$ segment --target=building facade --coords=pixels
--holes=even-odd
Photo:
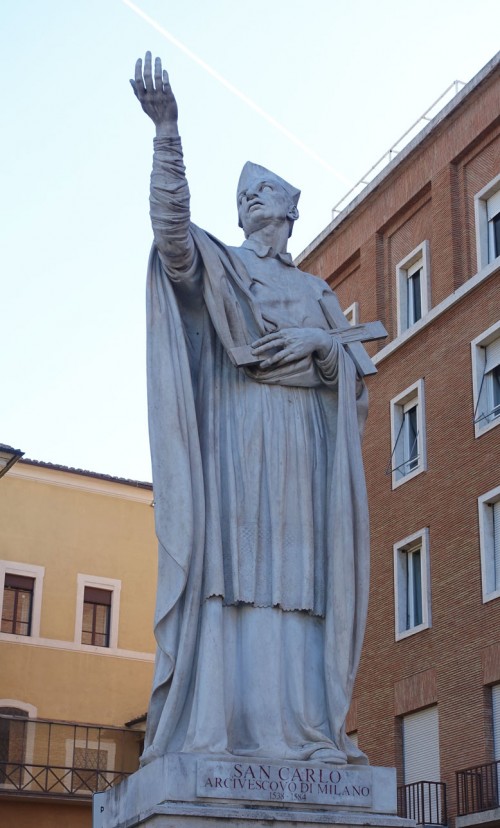
[[[419,822],[468,825],[499,820],[498,766],[490,763],[500,759],[500,53],[472,80],[299,257],[299,267],[323,277],[336,292],[350,322],[382,321],[389,332],[388,340],[366,346],[378,367],[378,374],[369,378],[370,412],[364,438],[364,456],[371,516],[372,559],[371,594],[365,643],[348,724],[373,764],[396,766],[401,787],[400,812],[416,817]]]
[[[20,459],[0,480],[0,601],[2,605],[0,638],[0,824],[7,826],[75,826],[91,826],[91,795],[94,790],[103,790],[137,769],[142,740],[141,725],[150,695],[154,657],[153,621],[157,559],[151,485]]]

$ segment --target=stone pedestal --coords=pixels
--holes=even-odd
[[[396,817],[396,777],[394,769],[365,766],[335,766],[310,762],[284,762],[253,759],[238,760],[187,754],[169,754],[147,765],[110,791],[94,796],[94,828],[134,828],[141,825],[150,828],[269,828],[269,823],[275,821],[283,828],[308,828],[318,824],[341,826],[372,826],[376,828],[413,828],[414,822]]]

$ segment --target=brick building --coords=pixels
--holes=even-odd
[[[389,333],[388,340],[367,346],[379,370],[369,381],[371,407],[363,445],[371,514],[372,556],[371,596],[364,650],[348,724],[373,764],[397,766],[401,791],[401,809],[422,822],[435,823],[465,825],[500,821],[497,766],[488,764],[500,759],[500,52],[325,230],[298,258],[300,268],[322,276],[335,290],[350,321],[382,320]]]

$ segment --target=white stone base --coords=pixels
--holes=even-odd
[[[325,824],[339,826],[372,826],[376,828],[413,828],[414,822],[396,817],[396,775],[394,769],[365,766],[337,766],[308,762],[269,761],[251,758],[233,759],[187,754],[170,754],[152,762],[109,791],[94,796],[94,828],[134,828],[141,825],[150,828],[230,828],[269,828],[269,822],[280,822],[280,828],[307,828],[316,824]]]
[[[387,816],[325,811],[302,811],[273,808],[256,808],[225,806],[171,804],[159,805],[146,814],[142,814],[137,818],[120,824],[120,828],[135,828],[139,826],[143,828],[270,828],[270,823],[277,822],[276,828],[315,828],[315,826],[328,825],[337,828],[355,828],[363,826],[370,828],[415,828],[415,823],[410,820]]]

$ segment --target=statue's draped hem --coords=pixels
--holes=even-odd
[[[203,627],[203,595],[206,516],[206,493],[218,480],[206,480],[213,470],[204,468],[202,447],[210,437],[210,398],[213,393],[215,339],[229,351],[232,344],[249,344],[266,331],[250,295],[246,272],[221,244],[194,226],[191,233],[203,266],[204,309],[196,311],[188,334],[179,310],[179,298],[167,277],[154,247],[149,261],[147,294],[148,338],[147,362],[150,440],[152,456],[156,530],[159,543],[159,565],[155,633],[158,644],[152,694],[148,715],[144,762],[171,750],[178,725],[192,703],[195,664]],[[368,601],[369,555],[368,517],[359,432],[366,415],[366,389],[356,398],[355,368],[347,353],[339,346],[336,384],[338,401],[337,426],[331,483],[328,487],[326,579],[322,659],[329,730],[334,744],[353,761],[364,761],[345,734],[345,724],[361,649]],[[318,385],[317,375],[305,364],[299,372],[308,388]],[[279,369],[268,381],[301,386],[287,369],[279,379]],[[201,384],[207,405],[205,421],[196,406]],[[203,376],[197,376],[195,355],[203,350]],[[262,382],[263,378],[255,375],[251,381]]]

